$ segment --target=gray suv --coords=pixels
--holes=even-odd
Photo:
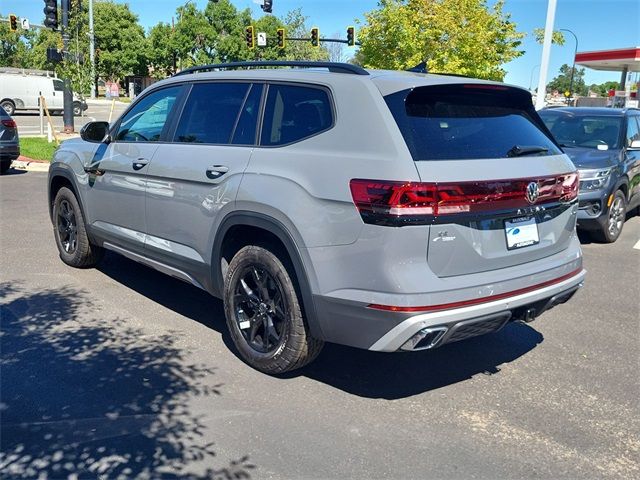
[[[579,180],[575,169],[536,113],[527,90],[481,80],[406,72],[366,70],[353,65],[324,62],[248,62],[195,67],[149,87],[113,125],[95,121],[84,128],[81,139],[65,141],[56,153],[49,174],[49,208],[61,260],[74,267],[95,266],[106,248],[187,282],[223,299],[228,328],[242,360],[266,373],[280,373],[303,366],[316,357],[325,341],[385,352],[427,349],[497,330],[512,320],[530,321],[548,309],[571,298],[586,276],[575,231]]]

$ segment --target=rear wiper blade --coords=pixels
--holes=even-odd
[[[506,153],[507,157],[513,157],[529,155],[531,154],[547,152],[548,148],[540,146],[525,146],[515,145]]]

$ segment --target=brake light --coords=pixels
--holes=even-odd
[[[350,183],[352,197],[365,223],[392,225],[419,223],[434,217],[462,214],[477,214],[522,208],[557,202],[565,203],[573,201],[578,196],[579,182],[577,173],[569,173],[558,176],[529,179],[496,180],[473,182],[445,183],[427,183],[353,179]],[[532,197],[527,195],[527,189],[531,183],[536,183],[538,195],[531,203]]]
[[[1,122],[3,126],[10,128],[17,128],[17,125],[15,121],[11,119],[3,119]]]

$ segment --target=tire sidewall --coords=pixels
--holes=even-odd
[[[292,329],[292,322],[303,322],[298,299],[292,282],[286,269],[276,256],[268,250],[255,246],[248,246],[241,249],[230,262],[225,282],[224,300],[225,315],[228,328],[233,341],[243,360],[253,367],[263,371],[270,371],[273,364],[277,362],[286,349]],[[236,319],[235,304],[233,297],[236,286],[246,268],[252,265],[267,270],[279,284],[284,300],[287,319],[280,344],[275,351],[267,353],[258,352],[248,345],[241,332]]]

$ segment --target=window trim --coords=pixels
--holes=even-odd
[[[129,144],[156,144],[167,143],[167,135],[173,124],[177,108],[181,108],[184,102],[185,87],[186,83],[173,83],[160,87],[151,89],[150,91],[139,97],[125,110],[109,130],[109,134],[112,139],[110,143]],[[176,87],[179,89],[175,102],[165,122],[158,141],[130,141],[118,140],[116,136],[123,119],[142,101],[149,96],[163,90]]]
[[[266,81],[267,87],[264,92],[259,125],[259,132],[256,147],[268,149],[281,148],[296,144],[332,130],[337,125],[337,110],[335,104],[333,93],[330,87],[324,85],[305,82],[287,81]],[[331,111],[332,122],[327,128],[291,142],[275,145],[262,145],[262,133],[269,90],[272,85],[284,85],[323,90],[327,95]]]

